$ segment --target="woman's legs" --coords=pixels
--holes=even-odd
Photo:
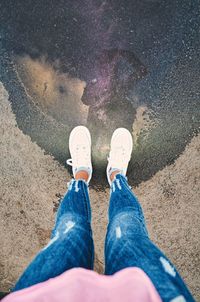
[[[68,191],[62,201],[58,210],[55,226],[52,232],[51,240],[49,242],[37,255],[24,272],[16,284],[13,290],[14,291],[22,289],[57,276],[69,269],[76,267],[81,267],[89,269],[93,269],[94,250],[91,227],[91,211],[87,183],[82,180],[76,180],[72,179],[69,185]]]
[[[87,128],[83,126],[77,126],[71,131],[69,139],[69,146],[71,157],[72,158],[67,160],[67,163],[72,166],[73,175],[75,179],[72,179],[69,185],[68,191],[62,201],[58,211],[55,226],[52,232],[51,239],[47,246],[42,249],[30,264],[17,282],[13,290],[14,291],[22,289],[57,276],[69,269],[76,267],[81,267],[89,269],[93,269],[94,249],[91,227],[91,213],[88,189],[88,185],[92,175],[91,150],[91,137]]]
[[[175,301],[179,302],[190,301],[194,301],[192,297],[177,271],[163,253],[151,242],[145,225],[144,216],[140,204],[128,185],[126,177],[121,174],[117,174],[111,186],[111,192],[109,210],[109,222],[105,245],[105,274],[110,275],[122,269],[129,267],[139,267],[149,276],[161,297],[163,301]]]

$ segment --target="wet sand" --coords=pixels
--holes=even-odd
[[[43,150],[18,128],[17,124],[8,99],[8,95],[3,86],[0,85],[0,204],[0,231],[1,235],[0,242],[0,291],[7,291],[13,285],[28,263],[34,256],[48,241],[54,221],[55,212],[60,199],[66,191],[66,185],[70,178],[67,170]],[[200,190],[198,185],[200,177],[200,135],[192,139],[191,143],[187,145],[185,150],[173,164],[156,173],[151,179],[142,183],[134,189],[142,204],[145,214],[150,235],[155,242],[175,264],[198,301],[200,301],[200,258],[199,254],[200,248],[200,240],[199,221],[200,211],[199,202]],[[104,192],[90,189],[91,202],[93,214],[93,227],[97,261],[94,268],[99,272],[103,272],[103,247],[107,221],[107,213],[109,193],[107,188]]]

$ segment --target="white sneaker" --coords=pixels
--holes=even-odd
[[[107,178],[110,185],[111,186],[112,181],[111,183],[110,174],[116,170],[120,170],[120,171],[125,177],[127,170],[129,161],[130,161],[132,151],[133,143],[132,137],[130,133],[127,129],[123,128],[119,128],[114,131],[114,132],[111,139],[110,151],[108,159],[107,172]]]
[[[72,166],[72,167],[73,176],[75,177],[75,175],[78,171],[83,170],[87,171],[89,175],[87,182],[89,184],[90,181],[92,176],[92,172],[91,153],[91,136],[89,131],[86,127],[82,126],[77,126],[71,131],[69,139],[69,151],[70,149],[71,158],[66,161],[68,165]]]

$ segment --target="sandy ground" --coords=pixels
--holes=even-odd
[[[0,208],[0,291],[7,291],[15,282],[26,266],[33,257],[48,241],[54,221],[55,212],[60,198],[66,191],[66,184],[70,177],[66,170],[54,158],[47,154],[17,127],[14,114],[12,112],[7,93],[0,83]],[[200,301],[200,239],[199,222],[200,208],[199,203],[200,189],[198,184],[200,177],[200,136],[194,137],[183,153],[173,165],[166,167],[146,182],[139,185],[135,191],[141,202],[144,210],[151,237],[158,246],[167,254],[177,267],[197,300]],[[104,237],[106,230],[108,201],[109,195],[108,189],[103,192],[97,192],[90,188],[91,201],[93,213],[93,226],[97,260],[94,268],[99,272],[103,272],[103,251]]]

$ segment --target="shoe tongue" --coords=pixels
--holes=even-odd
[[[110,177],[112,173],[116,171],[119,171],[119,173],[123,174],[123,171],[121,169],[117,168],[110,168],[109,171],[109,175]]]
[[[90,167],[82,166],[77,168],[76,166],[74,169],[75,173],[79,172],[80,171],[86,171],[90,176],[91,170],[91,168]]]

